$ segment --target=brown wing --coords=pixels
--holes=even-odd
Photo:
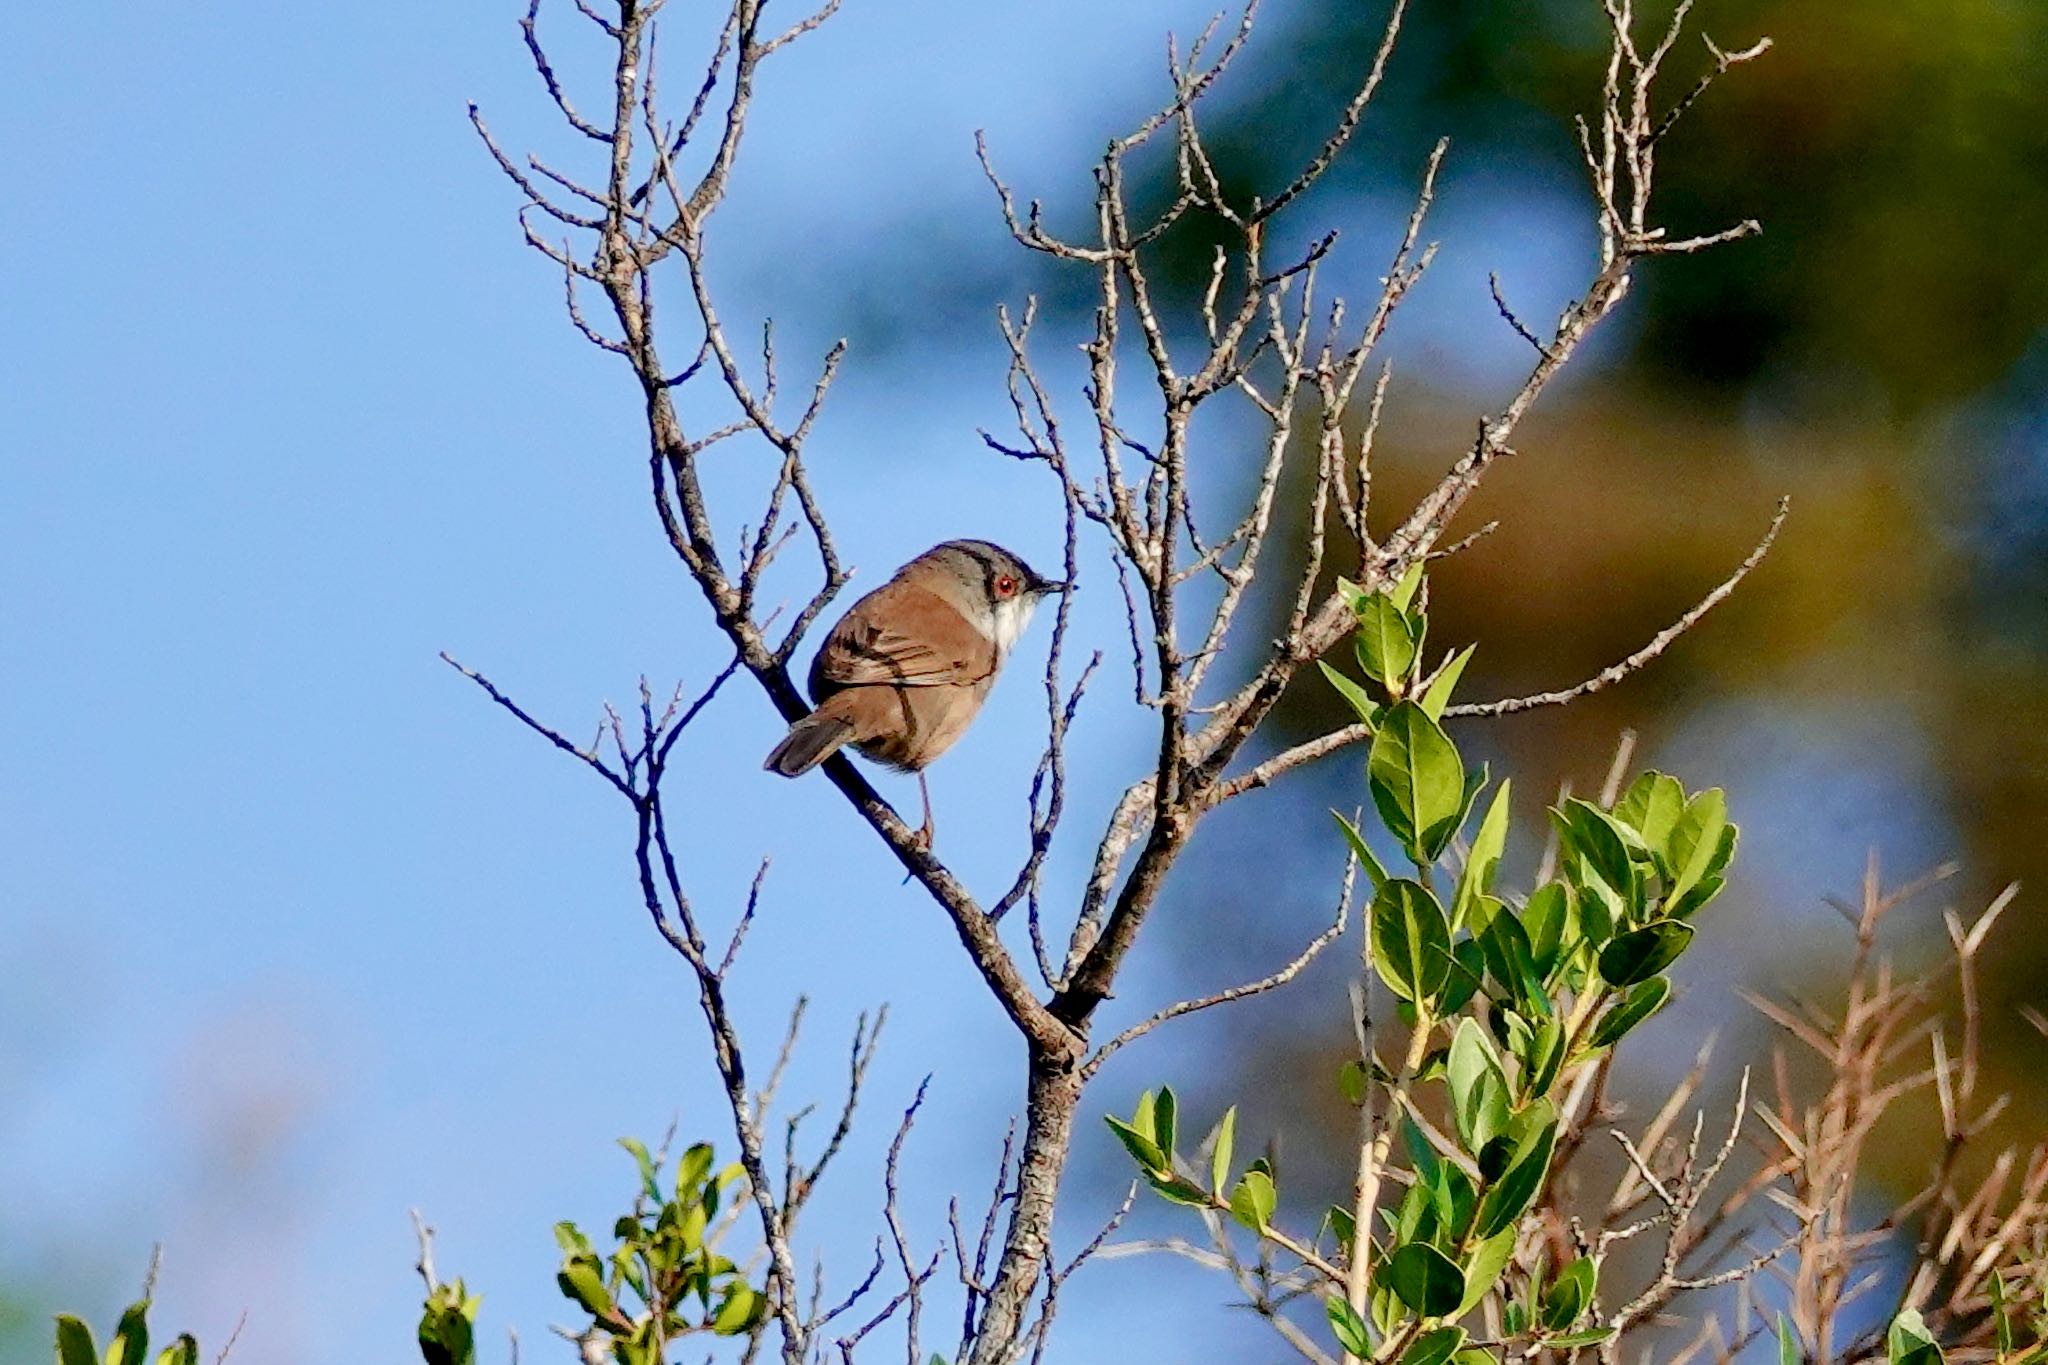
[[[835,688],[868,685],[929,686],[970,684],[987,679],[994,673],[997,661],[993,643],[972,626],[949,602],[917,586],[891,581],[864,598],[832,629],[812,668],[813,692],[823,683]]]

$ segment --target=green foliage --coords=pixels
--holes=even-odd
[[[424,1359],[429,1365],[475,1365],[474,1328],[481,1301],[480,1296],[470,1294],[459,1278],[452,1284],[437,1284],[427,1296],[416,1336]]]
[[[702,1143],[691,1146],[676,1160],[673,1176],[664,1178],[663,1160],[634,1138],[619,1140],[636,1164],[635,1194],[628,1210],[614,1221],[609,1245],[601,1247],[572,1221],[556,1223],[553,1234],[563,1257],[556,1278],[561,1293],[588,1320],[576,1334],[595,1343],[615,1365],[663,1365],[670,1345],[693,1336],[737,1337],[752,1334],[768,1314],[768,1300],[719,1249],[719,1211],[746,1176],[737,1163],[717,1169],[713,1147]],[[481,1301],[461,1280],[431,1286],[417,1331],[422,1357],[430,1365],[475,1365],[475,1324]],[[1171,1099],[1166,1101],[1168,1141],[1171,1137]]]
[[[55,1317],[55,1360],[58,1365],[149,1365],[147,1315],[151,1301],[145,1297],[125,1309],[103,1354],[99,1350],[89,1326],[75,1315],[61,1314]],[[155,1365],[198,1365],[199,1350],[196,1338],[183,1333],[155,1356]]]
[[[1412,1028],[1409,1059],[1397,1075],[1375,1058],[1346,1063],[1337,1080],[1348,1103],[1371,1106],[1377,1125],[1397,1124],[1407,1173],[1382,1183],[1400,1197],[1361,1230],[1362,1209],[1331,1206],[1321,1224],[1340,1258],[1366,1258],[1368,1293],[1353,1303],[1347,1276],[1335,1278],[1324,1294],[1331,1332],[1345,1353],[1429,1365],[1487,1365],[1494,1352],[1470,1346],[1460,1320],[1494,1298],[1506,1330],[1500,1344],[1563,1352],[1602,1342],[1599,1263],[1581,1257],[1548,1278],[1516,1264],[1527,1218],[1549,1179],[1566,1079],[1643,1025],[1670,997],[1668,970],[1694,942],[1698,914],[1722,888],[1737,838],[1719,789],[1692,793],[1666,773],[1642,773],[1612,805],[1567,798],[1550,811],[1559,875],[1520,897],[1495,885],[1514,830],[1510,782],[1501,781],[1475,824],[1472,816],[1487,775],[1467,767],[1441,721],[1472,651],[1467,647],[1426,673],[1426,585],[1412,572],[1390,592],[1340,585],[1359,626],[1352,642],[1363,683],[1326,664],[1324,673],[1372,733],[1364,767],[1367,793],[1385,834],[1413,867],[1412,875],[1390,876],[1359,826],[1337,813],[1338,827],[1373,884],[1366,919],[1370,968]],[[1278,1226],[1279,1195],[1270,1165],[1259,1161],[1231,1182],[1236,1112],[1227,1112],[1211,1137],[1205,1183],[1175,1153],[1176,1102],[1171,1088],[1142,1094],[1130,1116],[1107,1121],[1152,1188],[1169,1201],[1226,1212],[1258,1239],[1301,1256],[1307,1249]],[[1403,1110],[1424,1086],[1442,1086],[1443,1132],[1431,1138]],[[1389,1132],[1366,1155],[1373,1166],[1395,1160]]]
[[[1917,1310],[1908,1308],[1900,1312],[1893,1320],[1886,1339],[1888,1365],[1942,1365],[1944,1355]]]

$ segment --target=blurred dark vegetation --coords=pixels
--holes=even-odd
[[[1762,238],[1643,269],[1601,356],[1548,398],[1453,536],[1497,517],[1502,527],[1435,575],[1434,645],[1481,642],[1462,692],[1470,699],[1564,686],[1622,657],[1684,611],[1742,558],[1784,492],[1794,513],[1775,553],[1739,593],[1649,671],[1580,704],[1465,729],[1460,741],[1518,779],[1516,857],[1533,864],[1546,802],[1561,780],[1596,787],[1621,730],[1640,734],[1639,764],[1679,767],[1689,785],[1725,784],[1748,836],[1734,891],[1705,930],[1729,968],[1665,1023],[1666,1063],[1683,1066],[1705,1028],[1722,1026],[1728,1072],[1765,1040],[1733,986],[1827,1001],[1847,938],[1822,894],[1850,890],[1873,844],[1903,880],[1937,857],[1963,864],[1948,898],[1968,917],[2009,879],[2048,887],[2048,252],[2048,6],[2028,0],[1897,0],[1852,6],[1799,0],[1706,0],[1668,66],[1667,102],[1705,66],[1699,32],[1732,49],[1768,34],[1774,50],[1719,82],[1659,153],[1659,219],[1683,235],[1757,217]],[[1596,99],[1606,40],[1594,0],[1466,0],[1417,4],[1364,134],[1305,221],[1391,234],[1429,143],[1452,138],[1445,205],[1432,234],[1456,249],[1454,197],[1494,193],[1591,214],[1570,119]],[[1220,817],[1196,844],[1149,943],[1195,989],[1260,974],[1293,952],[1326,913],[1335,843],[1321,811],[1363,799],[1354,755]],[[1256,1007],[1123,1064],[1130,1090],[1166,1079],[1198,1093],[1198,1113],[1246,1101],[1245,1133],[1283,1130],[1298,1163],[1318,1169],[1352,1133],[1328,1079],[1349,1044],[1330,966],[1322,984]],[[1271,7],[1250,50],[1207,109],[1208,136],[1226,184],[1245,194],[1275,187],[1321,138],[1371,58],[1384,4]],[[1474,421],[1513,381],[1475,381],[1427,350],[1401,354],[1376,464],[1381,525],[1458,454]],[[1990,1082],[2020,1091],[2007,1119],[2014,1138],[2044,1127],[2043,1040],[2015,1016],[2018,1003],[2048,1003],[2048,938],[2028,931],[2035,896],[2023,892],[1985,982]],[[1014,249],[995,278],[963,263],[930,313],[949,332],[989,325],[964,299],[1034,291],[1085,308],[1086,279],[1049,273]],[[1565,260],[1530,261],[1557,233],[1510,244],[1495,268],[1571,281],[1591,272],[1589,227]],[[1937,1129],[1910,1113],[1879,1177],[1901,1192],[1925,1175]],[[1214,248],[1196,223],[1164,240],[1156,276],[1198,290]],[[1340,705],[1311,677],[1277,718],[1276,742],[1341,724]],[[1897,922],[1894,946],[1909,963],[1931,963],[1944,944],[1937,896]],[[1088,181],[1079,162],[1067,184],[1039,187],[1055,227],[1081,217]],[[1638,1095],[1659,1085],[1653,1068],[1632,1073]],[[1272,866],[1303,869],[1276,890]]]

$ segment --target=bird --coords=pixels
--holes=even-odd
[[[765,770],[793,778],[811,770],[845,745],[884,765],[917,775],[924,819],[914,839],[929,849],[935,828],[924,770],[960,737],[976,717],[1007,655],[1024,632],[1037,605],[1048,596],[1067,592],[1072,584],[1044,578],[1017,555],[987,540],[961,539],[940,543],[905,564],[892,578],[857,601],[832,627],[811,665],[808,682],[815,709],[795,721],[764,761]]]

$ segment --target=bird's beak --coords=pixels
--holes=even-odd
[[[1072,581],[1039,580],[1034,586],[1036,593],[1041,596],[1065,594],[1071,590],[1073,586]]]

